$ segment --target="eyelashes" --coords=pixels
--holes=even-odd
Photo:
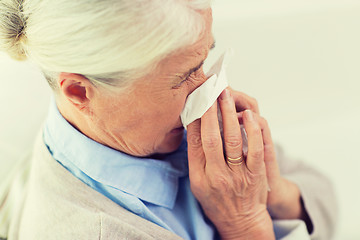
[[[175,89],[180,88],[183,83],[189,80],[189,79],[191,75],[192,74],[189,74],[186,76],[187,77],[180,81],[182,82],[179,83],[175,86],[172,88]]]
[[[188,73],[186,77],[182,79],[180,83],[179,83],[175,86],[172,88],[175,89],[180,88],[183,83],[189,80],[189,79],[192,74],[196,74],[202,66],[202,63],[200,66],[194,69],[189,73]],[[179,77],[178,75],[177,77]]]
[[[191,75],[190,73],[188,76],[179,83],[180,85],[185,82],[188,81]]]

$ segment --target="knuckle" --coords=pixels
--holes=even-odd
[[[268,152],[269,153],[275,153],[274,150],[274,145],[271,143],[266,143],[268,144],[264,144],[264,151]]]
[[[231,110],[231,107],[230,109],[229,105],[234,103],[234,102],[233,98],[229,97],[227,98],[225,98],[221,100],[224,104],[225,105],[221,105],[226,109],[224,110]]]
[[[221,144],[221,139],[218,137],[214,135],[210,135],[203,139],[203,143],[204,147],[212,149],[210,148],[218,148]]]
[[[221,175],[214,178],[211,181],[210,188],[214,191],[219,191],[219,190],[223,191],[227,191],[227,188],[228,190],[230,186],[230,182],[228,178],[222,175]]]
[[[235,135],[231,135],[226,138],[225,139],[225,145],[228,147],[233,148],[237,148],[241,146],[242,142],[242,141],[240,137],[240,136]]]
[[[249,157],[256,159],[262,159],[264,158],[264,154],[263,149],[256,149],[248,153]]]
[[[251,135],[257,135],[261,134],[261,129],[258,123],[256,122],[254,122],[248,131],[249,131]]]
[[[200,148],[202,146],[201,137],[199,134],[189,134],[188,132],[188,139],[189,147],[196,148]]]

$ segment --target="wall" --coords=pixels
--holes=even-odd
[[[217,43],[217,47],[209,57],[208,65],[228,47],[233,47],[236,53],[228,68],[228,74],[231,85],[236,89],[243,91],[258,99],[262,115],[269,121],[275,141],[283,145],[287,153],[321,170],[332,179],[336,187],[340,205],[340,218],[337,239],[346,240],[360,239],[357,220],[360,219],[360,191],[358,186],[360,182],[360,167],[358,151],[360,128],[360,96],[359,91],[360,67],[360,1],[340,0],[318,0],[306,1],[294,0],[290,1],[280,0],[267,1],[263,0],[222,0],[214,3],[214,32]],[[36,68],[26,63],[15,62],[0,54],[0,176],[4,175],[13,164],[31,148],[32,142],[45,117],[50,96],[50,90]]]
[[[360,82],[360,1],[350,1],[342,0],[324,1],[320,0],[304,1],[297,0],[287,1],[278,0],[268,1],[263,0],[241,1],[222,0],[214,3],[214,30],[217,46],[210,58],[210,62],[227,47],[232,47],[236,52],[228,68],[229,81],[234,88],[249,94],[258,100],[261,113],[269,122],[274,140],[283,145],[286,151],[296,159],[300,159],[317,168],[330,177],[335,185],[340,205],[340,216],[338,230],[336,239],[360,239],[359,223],[360,215],[360,173],[360,159],[358,154],[360,129]]]

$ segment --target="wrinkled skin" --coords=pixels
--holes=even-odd
[[[224,239],[274,239],[269,211],[274,218],[287,219],[303,218],[304,210],[301,205],[301,196],[296,185],[285,180],[280,176],[268,125],[264,119],[260,117],[257,102],[246,94],[229,89],[221,95],[219,101],[224,123],[224,139],[221,139],[216,114],[216,104],[209,109],[203,117],[188,126],[188,147],[191,188],[195,196]],[[143,157],[169,153],[176,150],[180,145],[184,133],[181,127],[180,115],[188,95],[207,80],[202,66],[184,80],[178,76],[200,64],[207,56],[214,41],[211,30],[212,20],[211,9],[200,12],[206,24],[206,30],[195,44],[179,50],[165,58],[152,73],[138,80],[125,92],[115,92],[93,85],[82,75],[71,73],[61,73],[58,82],[60,91],[57,96],[57,104],[61,113],[71,124],[88,137],[100,143],[130,155]],[[241,157],[242,146],[239,122],[243,123],[248,134],[249,148],[247,159],[239,166],[228,165],[223,154],[232,158]],[[272,192],[267,191],[269,185]]]

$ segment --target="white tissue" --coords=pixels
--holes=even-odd
[[[228,59],[233,53],[232,49],[230,49],[225,52],[211,68],[206,75],[209,79],[203,83],[200,87],[193,91],[188,97],[183,110],[180,117],[183,125],[186,130],[188,125],[197,119],[201,118],[204,114],[215,102],[221,93],[228,85],[227,77],[225,72],[227,65]],[[247,157],[248,148],[248,144],[246,132],[243,126],[244,125],[240,125],[241,129],[241,133],[243,142],[243,154]],[[218,106],[218,116],[220,131],[223,137],[223,133],[222,118],[220,109]]]
[[[191,93],[188,97],[183,110],[180,116],[183,125],[186,130],[188,125],[197,119],[201,118],[204,114],[214,103],[217,99],[221,93],[228,85],[228,83],[225,70],[226,66],[226,59],[231,52],[231,49],[224,53],[208,72],[206,75],[209,79]]]

